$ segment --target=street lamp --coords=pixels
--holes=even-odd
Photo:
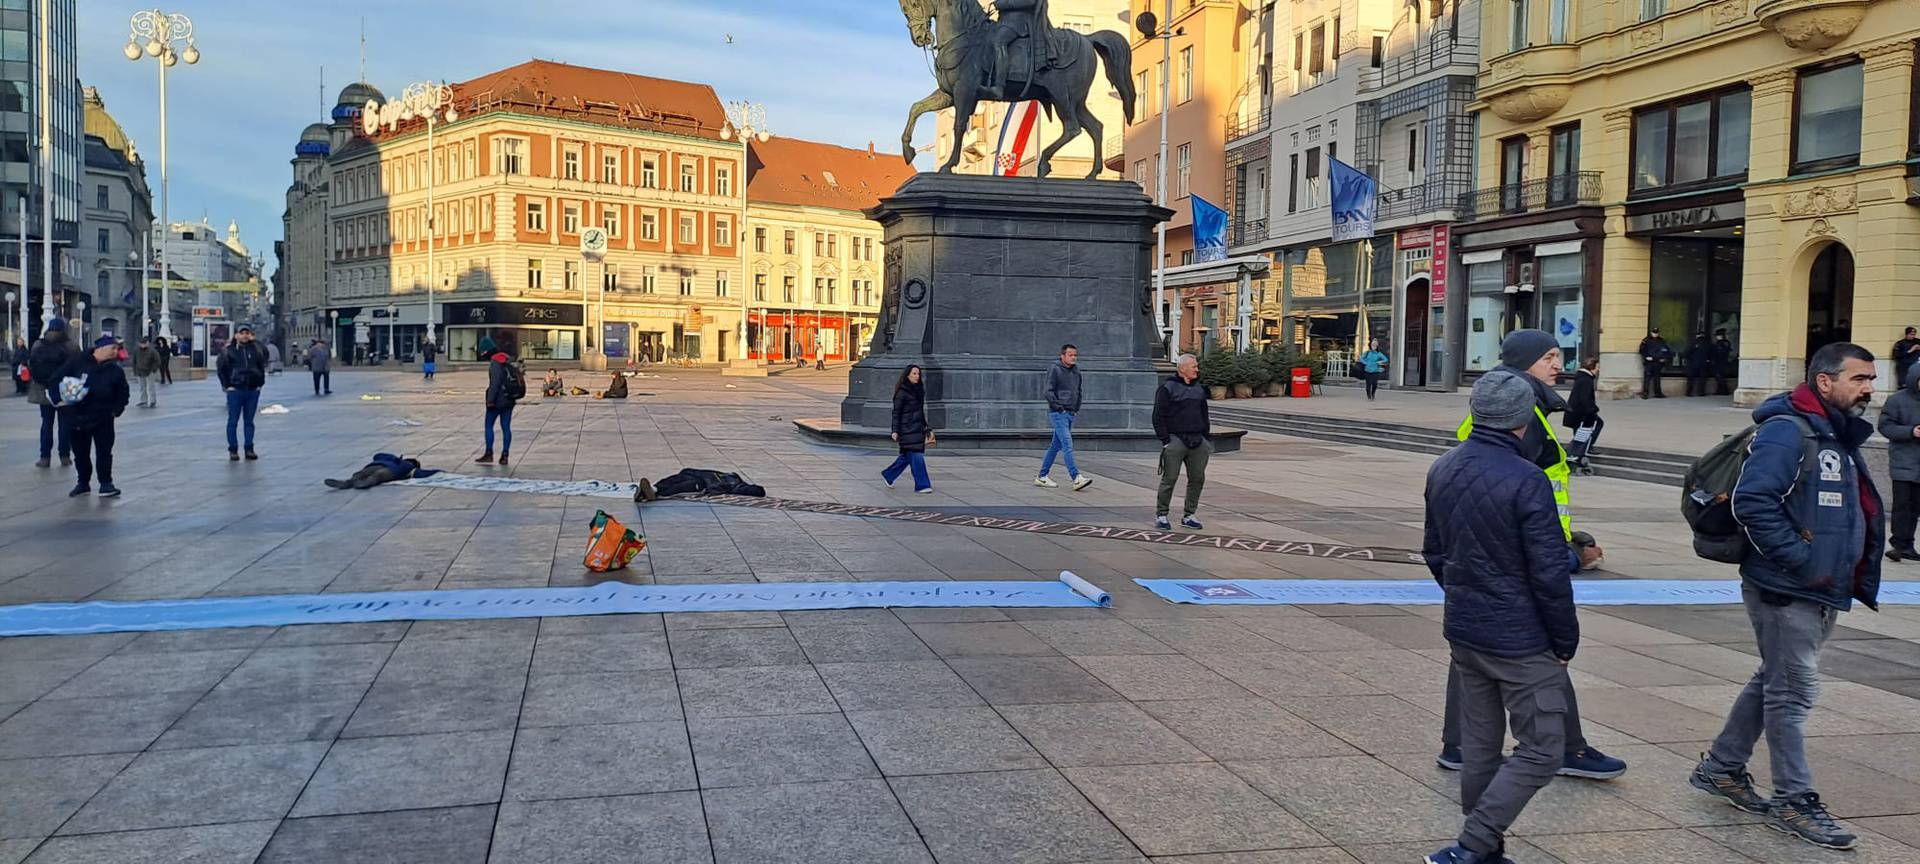
[[[454,95],[450,86],[430,81],[421,81],[407,86],[399,97],[383,106],[376,101],[369,101],[362,110],[362,128],[367,135],[374,135],[383,124],[391,131],[402,123],[416,118],[424,120],[427,130],[426,147],[430,164],[433,157],[433,139],[435,127],[439,122],[454,123],[459,116],[452,106]],[[433,205],[435,186],[435,173],[430,166],[426,172],[427,268],[427,310],[426,335],[428,341],[437,343],[435,332],[437,320],[434,305],[434,290],[438,275],[434,264],[436,230]]]
[[[200,58],[193,34],[193,24],[187,15],[156,10],[139,10],[130,18],[130,37],[122,52],[129,61],[138,61],[144,56],[158,60],[161,200],[163,230],[170,231],[166,81],[167,70],[182,59],[189,65],[195,65]],[[171,288],[166,259],[166,243],[159,243],[159,260],[163,288],[161,300],[161,336],[171,343],[174,337],[171,327],[170,300]],[[174,45],[184,41],[184,48],[176,51]]]
[[[751,285],[748,272],[746,240],[748,236],[747,213],[747,192],[750,179],[751,159],[748,151],[751,141],[765,142],[769,137],[768,126],[764,105],[744,100],[735,100],[725,104],[726,121],[721,130],[722,139],[732,140],[737,136],[742,145],[740,198],[741,204],[739,229],[734,236],[734,245],[740,254],[741,266],[739,283],[741,300],[740,311],[741,317],[737,335],[737,358],[743,365],[749,362],[749,342],[747,334],[750,320],[748,302]]]
[[[87,305],[86,301],[75,300],[75,319],[73,323],[78,337],[77,342],[84,344],[86,335],[85,316]]]
[[[389,324],[389,363],[397,365],[399,361],[398,356],[396,336],[397,306],[391,302],[386,307]]]
[[[7,317],[6,321],[7,343],[6,347],[11,350],[15,343],[15,335],[14,302],[16,298],[16,292],[8,291],[3,295],[7,306]]]

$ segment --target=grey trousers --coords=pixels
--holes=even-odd
[[[1205,472],[1212,450],[1211,442],[1203,439],[1198,448],[1189,448],[1177,437],[1173,437],[1160,453],[1156,516],[1168,516],[1174,487],[1184,466],[1187,478],[1183,514],[1190,517],[1196,513],[1205,480]]]
[[[1458,670],[1450,666],[1444,707],[1442,749],[1458,748],[1461,743],[1459,700],[1460,702],[1460,682]],[[1572,683],[1563,666],[1561,672],[1566,695],[1567,710],[1565,728],[1566,754],[1571,755],[1586,749],[1587,743],[1580,720],[1577,700]]]
[[[133,376],[138,384],[139,393],[138,404],[145,405],[157,405],[158,385],[158,371],[145,375],[139,375]]]
[[[1516,658],[1500,657],[1453,645],[1451,666],[1459,672],[1462,740],[1461,804],[1467,819],[1457,842],[1471,851],[1487,855],[1502,848],[1504,834],[1537,791],[1549,784],[1563,763],[1565,748],[1565,719],[1568,712],[1565,668],[1547,653]],[[1501,758],[1509,717],[1517,745],[1511,757]]]
[[[1837,609],[1797,598],[1786,605],[1769,605],[1752,586],[1743,584],[1743,600],[1756,635],[1762,664],[1736,699],[1724,727],[1710,748],[1706,768],[1721,774],[1744,770],[1758,740],[1764,733],[1769,746],[1770,765],[1775,799],[1793,797],[1812,790],[1811,770],[1805,756],[1803,727],[1818,695],[1818,653],[1836,625]]]

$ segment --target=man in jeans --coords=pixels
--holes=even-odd
[[[1173,490],[1183,466],[1188,474],[1181,526],[1196,530],[1203,528],[1195,515],[1205,480],[1205,469],[1212,451],[1206,389],[1197,383],[1197,360],[1192,354],[1180,354],[1176,364],[1176,374],[1157,387],[1152,415],[1153,428],[1163,447],[1160,457],[1155,526],[1160,530],[1170,530],[1169,511]]]
[[[218,378],[226,394],[227,413],[226,434],[230,462],[241,459],[240,442],[236,436],[236,426],[244,424],[244,453],[247,460],[258,459],[254,447],[255,417],[258,407],[260,390],[264,385],[269,367],[269,355],[254,339],[250,326],[240,325],[234,341],[225,347],[216,364]]]
[[[1076,365],[1078,349],[1070,343],[1062,347],[1059,359],[1049,367],[1045,396],[1048,407],[1052,436],[1034,485],[1054,489],[1059,485],[1049,477],[1056,455],[1063,460],[1074,490],[1082,490],[1091,484],[1092,478],[1081,475],[1078,471],[1073,452],[1071,432],[1075,417],[1081,405],[1081,377]]]
[[[1819,651],[1831,633],[1838,615],[1856,599],[1877,610],[1884,525],[1882,503],[1858,450],[1874,429],[1862,416],[1872,396],[1876,375],[1871,352],[1844,341],[1820,347],[1809,362],[1808,381],[1761,404],[1752,414],[1759,426],[1732,495],[1732,512],[1752,544],[1740,566],[1743,601],[1756,635],[1761,665],[1736,699],[1724,727],[1689,779],[1693,786],[1746,811],[1767,816],[1769,827],[1827,849],[1851,849],[1858,839],[1835,821],[1814,789],[1802,729],[1818,695]],[[1745,766],[1763,733],[1768,743],[1773,792],[1770,800],[1757,795]]]
[[[1560,523],[1552,484],[1522,451],[1527,428],[1536,421],[1536,394],[1523,377],[1487,375],[1475,383],[1470,401],[1474,427],[1464,442],[1434,462],[1427,477],[1423,554],[1428,567],[1445,589],[1444,634],[1451,647],[1453,673],[1458,674],[1462,756],[1461,807],[1467,818],[1455,844],[1426,857],[1427,864],[1501,864],[1505,833],[1537,791],[1549,784],[1563,765],[1570,686],[1564,669],[1577,649],[1579,637],[1569,565],[1571,553]],[[1501,758],[1509,718],[1517,745],[1510,758]]]

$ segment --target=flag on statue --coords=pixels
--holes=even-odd
[[[1197,195],[1191,195],[1194,254],[1194,262],[1199,263],[1225,260],[1227,256],[1226,234],[1227,230],[1227,212]]]
[[[1374,221],[1377,197],[1377,183],[1372,177],[1337,159],[1329,159],[1329,179],[1331,188],[1332,242],[1371,239],[1374,235]]]
[[[996,144],[995,170],[1001,176],[1016,176],[1025,154],[1039,111],[1039,103],[1034,101],[1010,103],[1000,127],[999,137]],[[1011,149],[1007,147],[1010,129],[1015,129]],[[1019,117],[1016,125],[1015,118],[1017,113]]]

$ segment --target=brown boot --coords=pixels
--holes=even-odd
[[[490,450],[485,452],[473,461],[478,464],[491,464],[495,461],[492,453]]]
[[[504,466],[508,465],[509,461],[509,456],[508,451],[502,450],[499,456],[498,463],[499,465]]]

